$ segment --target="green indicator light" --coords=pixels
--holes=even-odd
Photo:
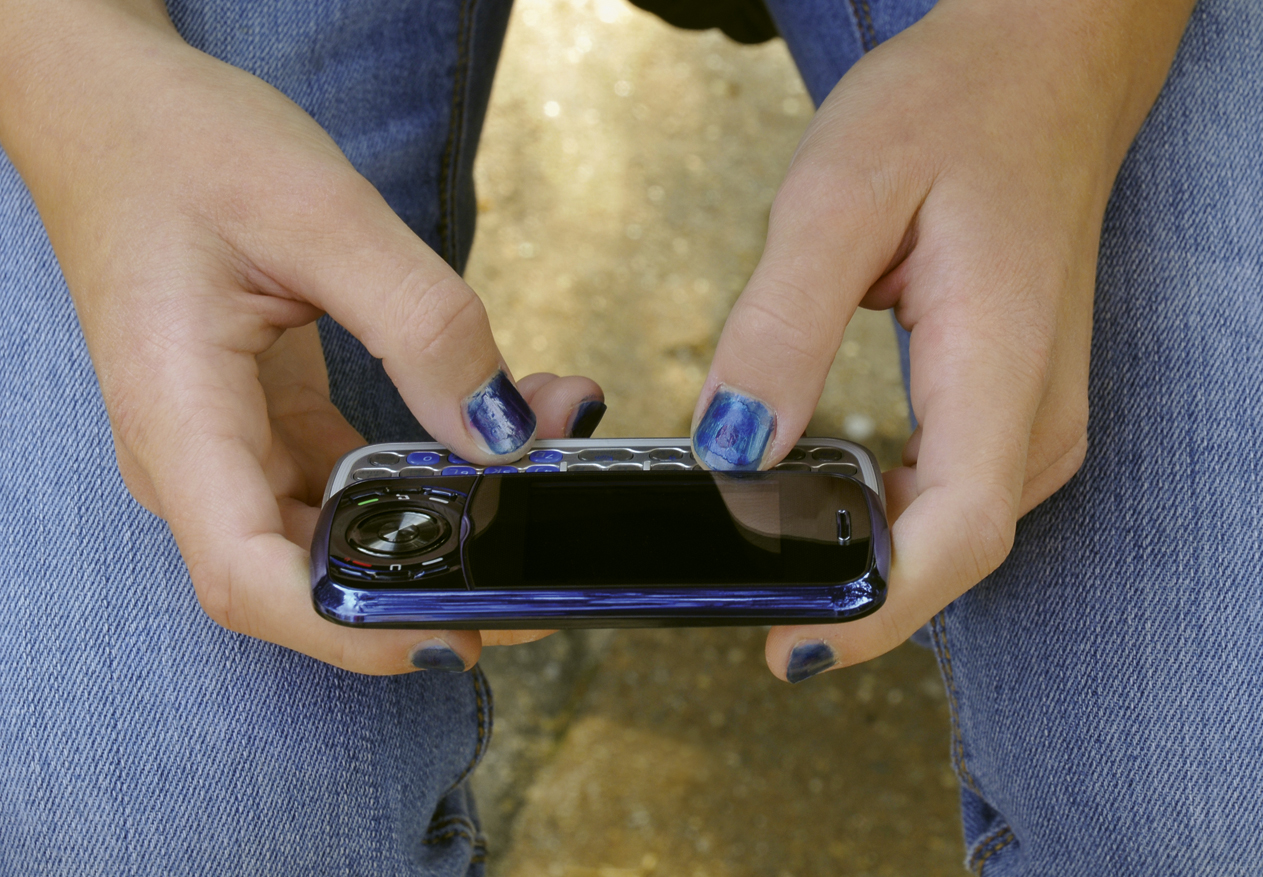
[[[361,506],[377,502],[379,499],[379,497],[373,497],[364,500],[357,503],[358,506]]]

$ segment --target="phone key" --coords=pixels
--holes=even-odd
[[[643,471],[643,464],[631,462],[629,463],[616,463],[609,466],[607,471]]]
[[[383,452],[369,456],[368,463],[375,466],[394,466],[399,464],[402,460],[401,455],[391,452]]]
[[[441,462],[441,456],[433,452],[413,452],[408,454],[406,459],[408,464],[415,466],[435,466]]]
[[[691,453],[685,450],[677,448],[659,448],[651,451],[649,455],[650,459],[655,461],[672,462],[679,462],[686,461],[691,459]]]
[[[578,453],[578,460],[585,462],[600,462],[609,463],[633,460],[635,455],[632,451],[624,449],[586,449]]]
[[[530,452],[528,459],[533,463],[545,464],[558,463],[563,459],[563,455],[561,451],[550,449],[541,449]]]
[[[783,471],[810,471],[810,467],[807,463],[789,462],[783,462],[774,467],[776,470]]]
[[[439,474],[439,470],[431,467],[421,466],[403,468],[399,473],[399,477],[429,477]]]
[[[456,466],[447,466],[440,473],[445,476],[460,475],[478,475],[477,471],[474,467],[465,465],[458,465]]]
[[[575,463],[567,465],[567,472],[578,472],[605,471],[605,467],[598,464]]]
[[[514,466],[496,465],[498,466],[489,466],[484,469],[484,474],[508,474],[517,473],[521,470]]]
[[[845,455],[841,449],[825,447],[823,448],[817,448],[812,451],[812,458],[819,461],[834,461],[842,459]]]
[[[690,464],[675,462],[651,462],[650,469],[655,471],[666,470],[687,471],[693,468]]]
[[[852,476],[858,475],[858,467],[850,463],[832,463],[819,466],[816,471]]]
[[[352,480],[357,481],[379,478],[393,478],[395,474],[392,470],[363,468],[355,471],[352,475]]]
[[[794,462],[804,460],[806,457],[806,453],[804,449],[797,447],[790,450],[784,459],[789,462]]]
[[[560,472],[560,467],[553,465],[533,465],[526,467],[525,472],[529,473]]]
[[[453,453],[448,452],[448,462],[452,465],[470,465],[470,461],[464,459]]]

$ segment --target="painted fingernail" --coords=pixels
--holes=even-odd
[[[457,673],[465,671],[466,667],[462,658],[449,646],[441,640],[430,640],[420,644],[413,650],[410,659],[414,667],[423,670],[433,670]]]
[[[759,468],[776,424],[775,415],[766,405],[756,399],[721,388],[713,397],[694,434],[693,441],[695,454],[710,469],[724,471],[751,471]]]
[[[809,641],[800,643],[793,648],[786,671],[786,679],[792,683],[798,683],[829,669],[837,664],[835,653],[829,645],[821,641]]]
[[[591,437],[607,410],[607,406],[599,400],[589,400],[576,406],[574,415],[567,435],[572,438],[587,438]]]
[[[483,442],[490,453],[498,456],[511,454],[526,445],[535,434],[536,416],[522,396],[503,371],[498,371],[491,379],[465,400],[464,405],[466,424],[473,436]]]

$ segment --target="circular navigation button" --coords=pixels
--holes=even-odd
[[[446,523],[438,517],[416,509],[401,508],[370,512],[356,520],[347,531],[347,540],[353,547],[370,554],[392,558],[412,556],[420,554],[443,539],[448,529]]]

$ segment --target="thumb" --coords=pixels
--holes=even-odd
[[[276,266],[278,283],[329,314],[356,336],[383,365],[410,409],[430,434],[460,456],[481,463],[503,462],[522,456],[536,435],[537,417],[513,381],[494,340],[483,303],[461,277],[408,228],[365,180],[340,193],[336,207],[306,219],[306,227],[289,235]],[[581,400],[549,397],[549,404],[570,408]],[[576,387],[573,394],[582,395],[586,388]]]
[[[772,465],[786,454],[803,432],[814,411],[849,319],[870,289],[904,257],[922,191],[873,163],[853,160],[847,151],[815,142],[810,130],[772,206],[766,246],[761,260],[727,320],[694,414],[693,445],[696,457],[705,467],[720,470],[754,470]]]

